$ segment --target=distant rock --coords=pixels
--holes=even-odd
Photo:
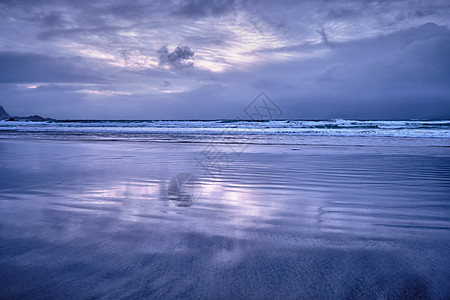
[[[22,117],[16,116],[12,117],[4,110],[2,106],[0,106],[0,120],[19,121],[27,121],[25,120],[32,121],[49,121],[54,119],[48,118],[44,118],[40,116],[36,115],[26,117]]]
[[[12,117],[2,108],[4,107],[0,106],[0,120],[6,119],[10,119]]]
[[[17,121],[22,121],[26,120],[33,121],[45,121],[54,120],[50,118],[44,118],[40,116],[36,115],[32,115],[34,116],[23,117],[15,116],[12,118]]]

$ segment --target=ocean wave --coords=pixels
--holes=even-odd
[[[450,138],[450,120],[403,120],[395,121],[373,120],[351,120],[335,119],[333,120],[267,120],[263,122],[244,120],[225,120],[169,121],[163,120],[141,121],[100,121],[96,120],[40,121],[0,121],[0,132],[33,133],[48,133],[75,134],[86,133],[135,134],[205,134],[216,135],[220,134],[229,135],[287,135],[350,136],[381,136],[404,137],[427,137]]]

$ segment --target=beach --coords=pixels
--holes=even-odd
[[[314,0],[310,1],[182,0],[154,1],[143,0],[53,1],[0,0],[0,300],[21,299],[228,299],[232,300],[289,299],[371,300],[424,299],[450,300],[450,1]]]
[[[393,136],[266,135],[258,134],[233,135],[229,131],[200,134],[156,132],[134,133],[63,132],[23,131],[4,129],[0,134],[0,299],[34,298],[102,298],[282,299],[404,299],[421,298],[444,299],[450,297],[450,141],[447,137]]]

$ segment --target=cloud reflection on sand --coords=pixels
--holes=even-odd
[[[181,297],[187,293],[194,297],[236,297],[263,298],[277,295],[313,297],[318,295],[347,297],[396,296],[441,296],[450,293],[446,279],[449,239],[448,173],[450,168],[447,148],[417,145],[414,141],[407,147],[384,147],[377,145],[369,147],[304,145],[296,152],[289,146],[258,145],[251,148],[214,178],[204,175],[192,159],[204,145],[179,143],[169,145],[113,142],[109,143],[7,140],[0,145],[1,172],[0,231],[0,279],[10,287],[0,295],[26,297],[44,289],[52,295],[88,297],[119,294],[131,297]],[[185,169],[197,174],[202,196],[191,206],[184,207],[169,199],[167,191],[171,178]]]

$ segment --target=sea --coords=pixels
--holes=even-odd
[[[259,121],[227,120],[187,121],[100,121],[96,120],[48,121],[0,121],[0,299],[330,299],[450,299],[450,120],[275,120]]]
[[[450,120],[350,120],[334,119],[332,120],[265,120],[261,121],[227,120],[155,120],[148,121],[134,120],[87,120],[37,121],[0,121],[0,130],[1,134],[18,135],[24,133],[36,136],[48,137],[66,135],[76,137],[85,136],[109,138],[113,137],[130,139],[142,137],[146,135],[166,135],[175,139],[190,136],[202,135],[233,136],[251,136],[258,135],[281,136],[288,136],[286,142],[297,136],[329,136],[392,137],[417,138],[450,138]]]

